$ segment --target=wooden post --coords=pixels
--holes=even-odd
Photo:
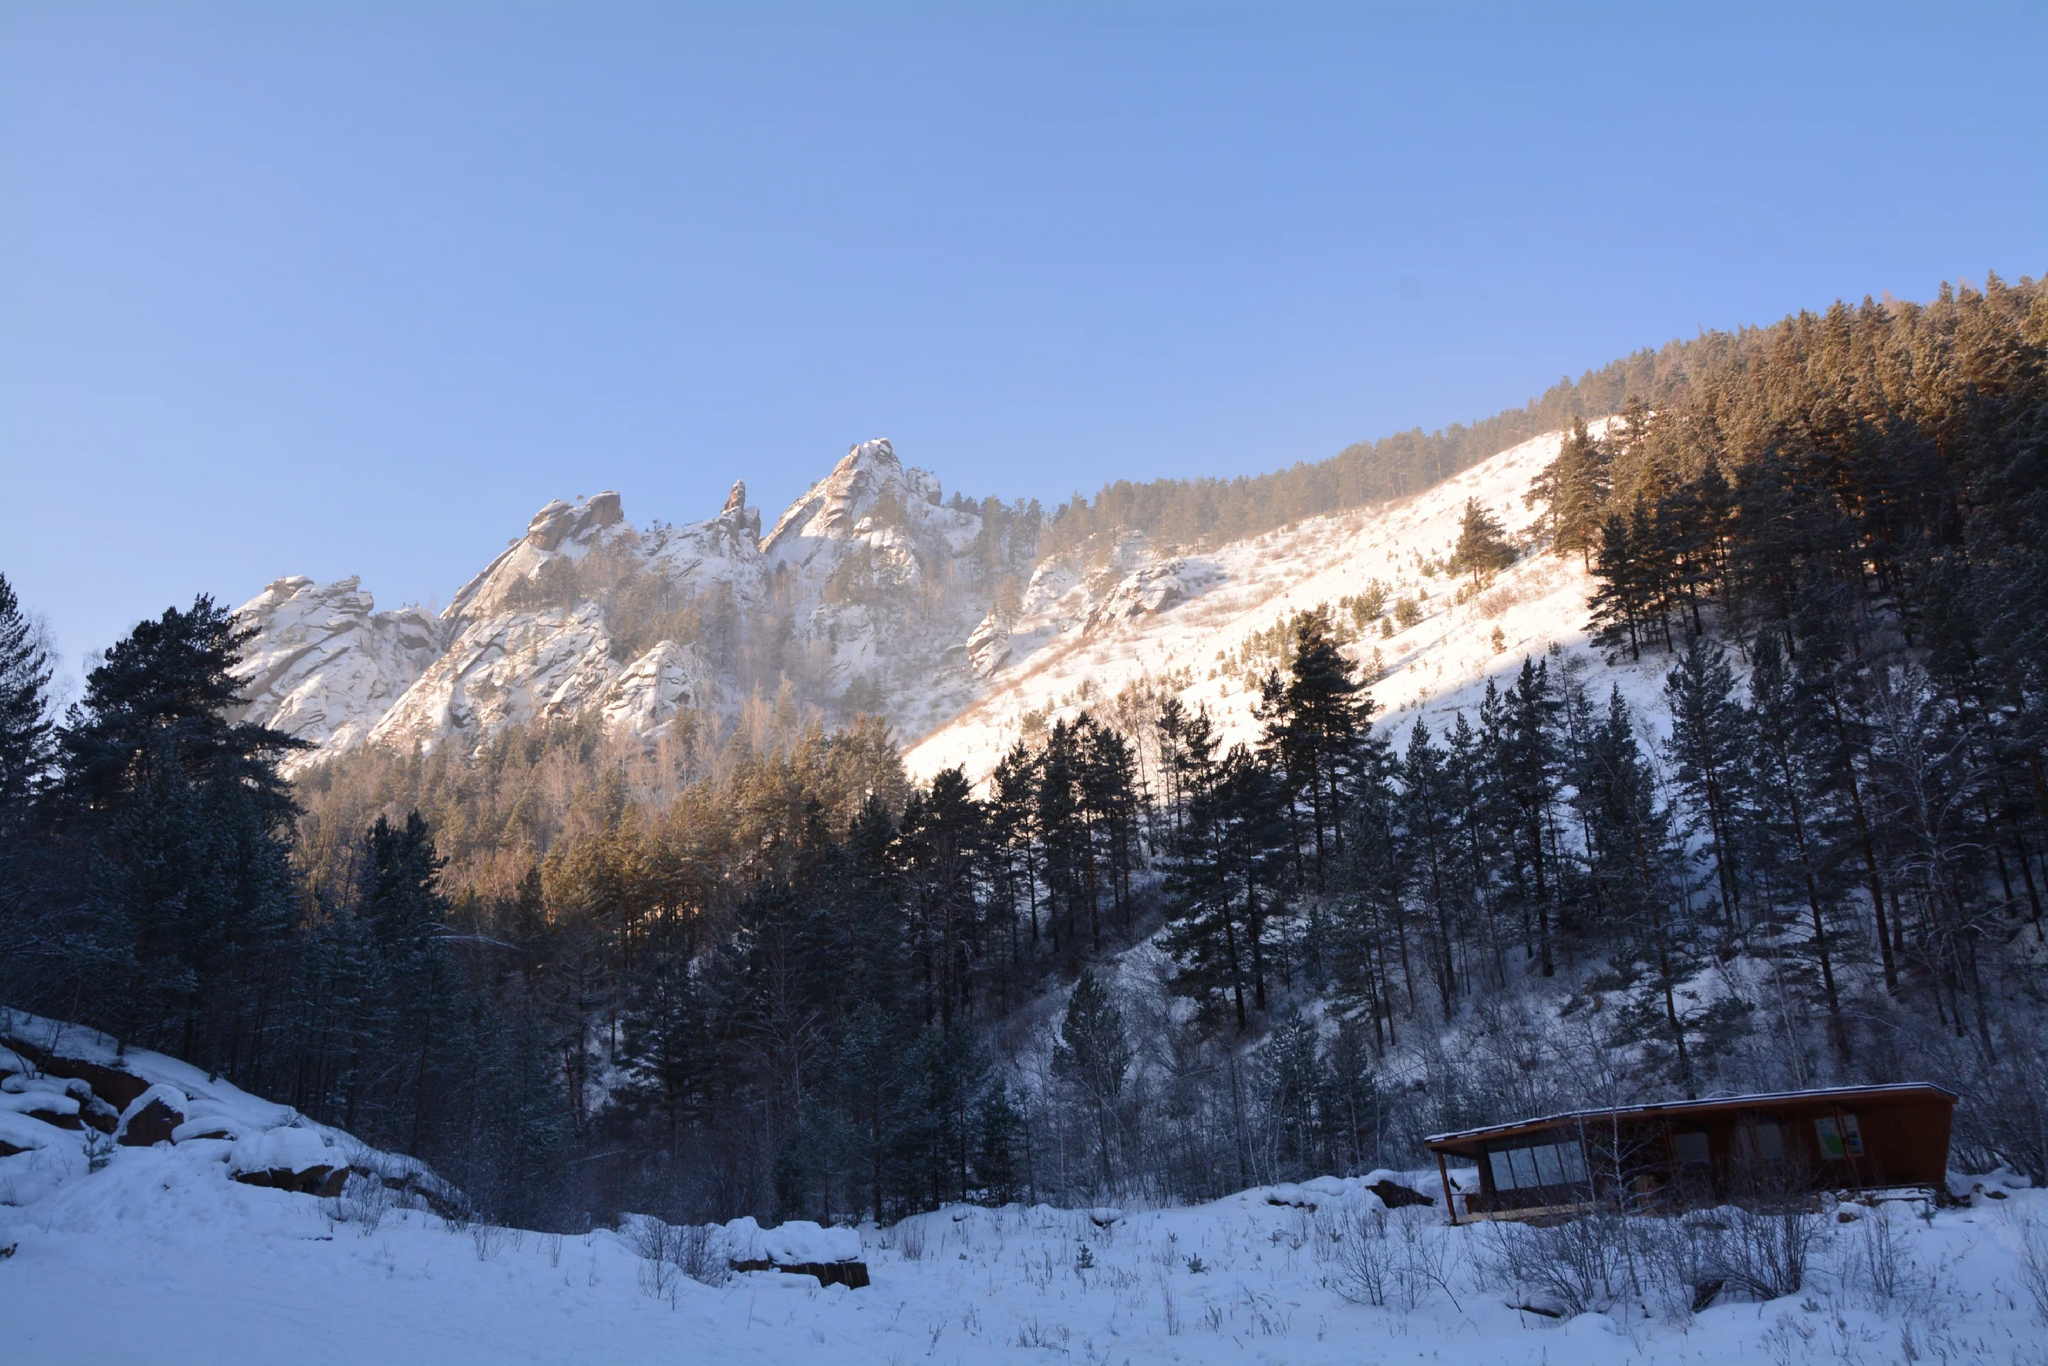
[[[1437,1151],[1440,1175],[1449,1221],[1452,1226],[1458,1226],[1458,1219],[1455,1207],[1455,1197],[1448,1179],[1447,1167],[1442,1149]]]

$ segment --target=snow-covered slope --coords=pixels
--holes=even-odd
[[[678,1243],[649,1240],[647,1220],[550,1236],[466,1220],[457,1195],[402,1158],[377,1153],[167,1057],[113,1048],[88,1032],[0,1011],[0,1032],[27,1049],[0,1048],[0,1213],[0,1360],[42,1363],[596,1363],[1099,1362],[1481,1363],[2040,1362],[2041,1267],[2048,1267],[2048,1201],[2018,1178],[1951,1179],[1958,1206],[1840,1204],[1811,1217],[1815,1241],[1799,1292],[1761,1303],[1724,1291],[1709,1309],[1690,1313],[1691,1288],[1644,1251],[1672,1221],[1638,1219],[1636,1260],[1591,1273],[1581,1305],[1501,1269],[1510,1233],[1489,1225],[1447,1226],[1437,1174],[1387,1172],[1252,1189],[1199,1207],[1153,1210],[951,1207],[886,1228],[758,1230],[750,1219],[717,1230],[702,1282],[679,1273]],[[133,1092],[119,1130],[129,1135],[156,1098],[170,1096],[194,1117],[156,1140],[104,1144],[101,1114],[72,1129],[81,1092],[99,1106],[122,1085]],[[397,1196],[347,1170],[341,1198],[249,1179],[340,1160],[413,1184]],[[836,1259],[858,1252],[871,1284],[822,1286],[814,1275],[727,1271],[731,1258]],[[1387,1210],[1381,1195],[1428,1202]]]
[[[1517,670],[1525,655],[1584,645],[1590,577],[1578,563],[1528,552],[1473,598],[1456,601],[1469,581],[1438,568],[1456,541],[1464,504],[1474,498],[1515,537],[1527,540],[1538,513],[1523,501],[1531,482],[1558,453],[1561,435],[1553,432],[1514,447],[1422,493],[1393,503],[1320,517],[1199,555],[1163,556],[1127,536],[1102,567],[1086,573],[1066,561],[1040,566],[1016,620],[1004,624],[1006,653],[975,703],[911,745],[906,761],[919,777],[956,764],[979,777],[1028,729],[1111,701],[1126,689],[1178,694],[1190,708],[1208,707],[1226,743],[1254,740],[1257,676],[1274,662],[1254,642],[1292,614],[1384,588],[1388,611],[1402,596],[1415,600],[1421,618],[1389,637],[1337,610],[1341,625],[1361,633],[1344,651],[1367,671],[1382,727],[1399,733],[1418,715],[1432,720],[1474,702],[1487,680]],[[1620,669],[1615,680],[1638,696],[1654,681]]]

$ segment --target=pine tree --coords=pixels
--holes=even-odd
[[[1263,724],[1262,749],[1287,776],[1290,800],[1306,803],[1314,850],[1314,878],[1319,887],[1330,858],[1341,851],[1346,788],[1363,764],[1380,757],[1371,744],[1369,726],[1373,705],[1353,666],[1336,644],[1326,607],[1318,607],[1296,618],[1288,674],[1272,676],[1257,712]]]
[[[1451,1020],[1460,977],[1455,962],[1459,908],[1467,902],[1462,884],[1452,811],[1455,804],[1443,751],[1433,743],[1425,722],[1415,721],[1401,772],[1401,824],[1411,851],[1415,887],[1426,908],[1432,929],[1431,956],[1435,964],[1438,991],[1446,1021]]]
[[[1601,899],[1610,916],[1610,972],[1594,986],[1629,992],[1629,1003],[1621,1018],[1626,1041],[1644,1046],[1652,1057],[1669,1058],[1675,1077],[1691,1097],[1696,1094],[1695,1042],[1718,1045],[1745,1007],[1729,997],[1702,1004],[1698,990],[1686,984],[1707,964],[1668,804],[1659,802],[1656,778],[1637,741],[1632,713],[1617,688],[1611,693],[1605,718],[1591,736],[1579,775],[1577,801],[1586,810],[1591,876],[1602,886]]]
[[[1509,848],[1526,926],[1533,925],[1535,955],[1542,975],[1548,977],[1555,973],[1553,942],[1557,873],[1555,811],[1563,756],[1557,730],[1560,707],[1546,665],[1526,659],[1515,686],[1499,699],[1491,715],[1483,704],[1482,721],[1493,735],[1504,795],[1511,814]],[[1485,702],[1495,703],[1491,685]]]
[[[49,716],[49,686],[54,668],[35,624],[21,610],[17,596],[4,575],[0,573],[0,835],[4,835],[26,818],[27,801],[39,788],[52,759],[52,727]]]
[[[1079,791],[1084,808],[1088,811],[1092,846],[1089,877],[1091,905],[1099,898],[1099,888],[1094,885],[1098,867],[1109,886],[1111,907],[1127,936],[1133,929],[1130,876],[1139,854],[1140,809],[1143,797],[1138,784],[1135,752],[1129,740],[1113,728],[1083,714]]]
[[[1300,1179],[1316,1170],[1325,1148],[1317,1106],[1319,1096],[1318,1037],[1314,1023],[1294,1012],[1277,1027],[1266,1049],[1268,1107],[1274,1118],[1277,1158],[1281,1173],[1288,1179]]]
[[[108,651],[59,733],[60,763],[53,799],[60,848],[74,866],[92,870],[76,894],[81,921],[74,945],[107,1013],[99,1020],[122,1038],[140,1035],[198,1063],[232,1071],[251,1042],[270,958],[288,942],[298,898],[287,849],[296,809],[274,762],[279,754],[302,745],[285,734],[228,719],[240,700],[232,670],[251,631],[203,596],[188,613],[169,608],[157,621],[145,621]]]
[[[1819,745],[1823,737],[1812,704],[1785,662],[1776,632],[1765,632],[1756,643],[1751,681],[1751,724],[1762,776],[1755,788],[1777,858],[1802,893],[1813,934],[1805,949],[1818,968],[1833,1044],[1845,1058],[1849,1045],[1835,973],[1835,936],[1830,924],[1840,900],[1838,841],[1833,837],[1826,767]]]
[[[1593,642],[1613,662],[1625,648],[1631,660],[1640,658],[1646,608],[1642,566],[1628,519],[1615,512],[1605,518],[1600,528],[1593,570],[1598,583],[1589,601],[1593,613],[1588,626]]]
[[[1561,556],[1578,553],[1590,570],[1592,549],[1598,543],[1608,491],[1609,449],[1590,435],[1583,418],[1574,418],[1563,440],[1558,457],[1540,473],[1526,498],[1531,506],[1540,501],[1547,504],[1547,518],[1553,552]]]
[[[390,1045],[406,1061],[399,1095],[389,1121],[413,1152],[419,1150],[436,1079],[431,1074],[448,1052],[447,1028],[454,989],[452,965],[446,951],[448,906],[438,887],[442,864],[426,823],[415,810],[399,829],[380,816],[368,834],[359,914],[371,929],[384,972]]]
[[[1038,758],[1034,822],[1042,840],[1041,866],[1048,897],[1048,922],[1054,953],[1060,952],[1063,934],[1068,958],[1078,962],[1080,925],[1084,908],[1097,911],[1097,922],[1093,927],[1095,946],[1100,949],[1099,909],[1090,906],[1094,859],[1093,838],[1080,787],[1083,758],[1080,731],[1074,723],[1056,721]]]
[[[1462,511],[1460,530],[1448,567],[1454,572],[1470,574],[1478,578],[1485,578],[1513,564],[1515,550],[1507,540],[1499,519],[1480,505],[1475,498],[1468,498]]]
[[[1239,893],[1256,896],[1257,878],[1244,864],[1245,844],[1233,826],[1246,815],[1243,771],[1254,766],[1240,747],[1220,762],[1215,758],[1215,742],[1206,711],[1188,719],[1176,757],[1176,786],[1186,794],[1187,812],[1163,862],[1167,925],[1162,944],[1176,961],[1175,988],[1203,1003],[1224,996],[1231,999],[1240,1033],[1249,1028],[1246,993],[1252,982],[1249,925]]]
[[[986,1090],[979,1109],[974,1169],[983,1202],[993,1206],[1006,1205],[1017,1200],[1021,1194],[1016,1149],[1023,1120],[1011,1098],[1008,1086],[1000,1080]]]
[[[1741,925],[1741,861],[1737,824],[1751,751],[1726,652],[1705,637],[1693,636],[1684,655],[1667,675],[1663,694],[1673,723],[1664,751],[1673,764],[1676,781],[1706,823],[1708,838],[1700,853],[1712,859],[1725,922],[1732,931]]]

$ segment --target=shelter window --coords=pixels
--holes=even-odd
[[[1864,1155],[1857,1118],[1854,1114],[1844,1113],[1836,1117],[1820,1117],[1815,1120],[1816,1134],[1824,1157],[1836,1160]]]
[[[1528,1145],[1491,1151],[1488,1156],[1495,1189],[1502,1191],[1561,1185],[1586,1181],[1587,1173],[1583,1150],[1578,1140],[1569,1140],[1561,1143]]]
[[[1673,1134],[1673,1142],[1680,1169],[1686,1171],[1707,1171],[1711,1166],[1709,1140],[1705,1132],[1692,1131]]]
[[[1784,1157],[1782,1132],[1776,1123],[1757,1123],[1739,1127],[1736,1132],[1737,1150],[1739,1156],[1746,1161],[1781,1162]]]

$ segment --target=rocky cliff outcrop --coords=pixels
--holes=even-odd
[[[245,715],[334,752],[361,744],[377,721],[441,657],[444,624],[417,606],[380,612],[354,577],[323,585],[303,576],[277,579],[239,612],[258,632],[246,652],[240,673],[245,683]]]
[[[937,477],[902,465],[888,440],[860,442],[761,535],[762,517],[737,481],[717,516],[699,522],[635,528],[617,492],[549,503],[435,618],[416,608],[378,613],[355,579],[320,586],[305,578],[280,579],[240,610],[259,631],[241,673],[249,685],[247,715],[312,741],[321,748],[291,760],[298,767],[367,742],[430,748],[451,741],[473,746],[504,726],[595,713],[613,733],[653,737],[683,708],[725,709],[789,682],[801,701],[829,712],[879,709],[907,730],[944,721],[966,698],[951,657],[988,612],[993,586],[984,566],[957,562],[983,535],[977,514],[945,504]],[[983,630],[972,672],[985,677],[1003,653]]]

